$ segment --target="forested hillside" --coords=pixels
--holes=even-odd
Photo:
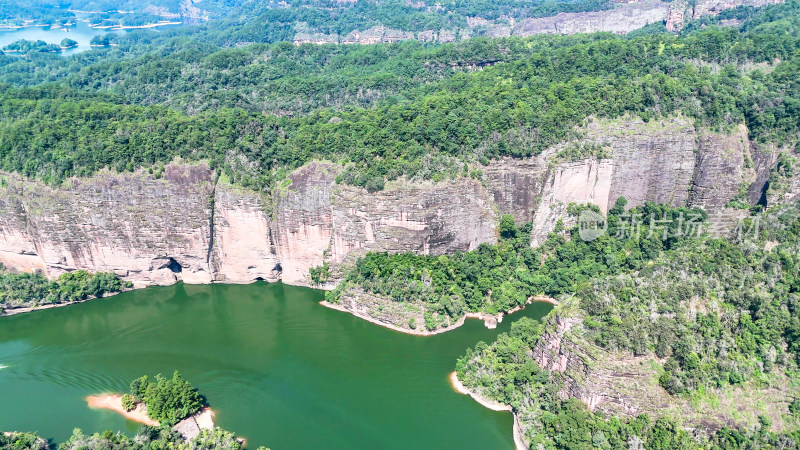
[[[606,10],[613,7],[613,2],[606,0],[537,0],[529,3],[513,0],[433,2],[429,1],[405,2],[394,0],[379,2],[364,1],[296,0],[291,2],[240,0],[207,0],[200,2],[173,0],[129,0],[125,1],[83,0],[59,1],[46,0],[18,2],[0,6],[0,25],[19,26],[31,21],[37,24],[62,25],[81,20],[100,25],[136,26],[163,20],[183,20],[195,24],[212,20],[207,30],[208,37],[227,43],[292,41],[298,30],[310,30],[316,33],[344,35],[355,30],[365,30],[378,26],[409,32],[429,30],[466,30],[470,35],[485,32],[485,26],[479,26],[474,31],[468,20],[477,17],[487,24],[496,22],[506,24],[510,21],[531,18],[553,16],[561,12],[577,12]]]
[[[441,46],[406,43],[365,47],[266,45],[206,52],[199,48],[89,65],[83,68],[57,60],[8,62],[4,68],[3,109],[0,113],[0,168],[57,183],[72,175],[86,176],[107,165],[121,171],[167,163],[178,155],[189,160],[206,159],[242,185],[268,188],[286,172],[314,158],[337,160],[349,166],[339,181],[375,191],[396,178],[437,179],[467,175],[493,157],[533,155],[571,135],[573,128],[588,117],[618,117],[632,112],[647,120],[679,112],[712,129],[727,129],[744,122],[753,140],[795,141],[800,117],[797,94],[798,5],[795,1],[756,12],[739,29],[712,26],[680,36],[653,34],[625,38],[605,34],[470,41]],[[30,88],[15,86],[36,80],[23,73],[39,65],[40,82],[57,82]]]
[[[753,448],[797,446],[798,401],[794,389],[787,386],[794,382],[798,365],[797,255],[798,205],[788,205],[753,218],[734,240],[701,236],[667,244],[655,252],[647,251],[654,258],[638,267],[629,266],[616,274],[597,273],[595,267],[606,261],[619,261],[618,256],[598,239],[594,257],[579,259],[569,267],[582,275],[570,277],[573,287],[558,297],[562,302],[552,315],[544,333],[538,324],[522,322],[491,345],[480,344],[458,361],[458,376],[466,385],[489,398],[513,406],[529,442],[549,447],[606,446],[619,447],[635,436],[649,448],[709,446],[713,448]],[[630,409],[644,414],[631,421],[605,417],[577,401],[560,399],[558,392],[603,389],[593,385],[593,374],[638,358],[655,368],[631,369],[635,373],[617,374],[630,389],[633,382],[658,391],[658,384],[671,395],[670,405],[659,406],[659,395],[634,397],[625,390],[618,392]],[[737,403],[739,412],[729,412],[727,399],[777,387],[785,391],[748,404]],[[560,342],[567,367],[549,365],[548,346]],[[617,220],[613,211],[609,215],[609,231],[613,235]],[[556,338],[555,320],[562,331],[569,322],[573,328]],[[687,434],[682,427],[698,427],[707,433]],[[638,369],[655,377],[649,381],[635,377]],[[592,356],[580,367],[572,358]],[[567,247],[557,252],[562,262]],[[572,231],[573,243],[577,238],[577,230]],[[597,350],[612,356],[598,356]]]

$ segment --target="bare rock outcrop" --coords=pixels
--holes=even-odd
[[[313,163],[290,175],[290,183],[276,201],[277,215],[273,230],[281,263],[283,281],[289,283],[306,283],[309,269],[327,262],[338,264],[348,258],[352,260],[368,251],[411,252],[426,254],[441,254],[473,249],[481,243],[496,241],[495,229],[498,219],[487,191],[475,180],[462,180],[450,184],[446,182],[425,186],[403,185],[372,194],[351,186],[333,184],[339,169],[337,165],[326,163]]]
[[[178,432],[185,442],[189,442],[198,437],[203,429],[210,430],[214,430],[213,416],[213,412],[210,408],[206,407],[195,414],[185,418],[172,427],[172,430]]]
[[[403,252],[407,251],[424,254],[442,254],[472,250],[482,243],[496,241],[495,229],[498,219],[488,193],[478,181],[465,179],[450,183],[446,182],[424,186],[405,185],[364,196],[363,190],[345,186],[337,186],[333,194],[333,224],[335,233],[331,254],[336,263],[355,250],[371,251]]]
[[[142,169],[132,174],[103,171],[90,178],[72,179],[56,189],[12,174],[0,174],[0,263],[13,270],[40,271],[51,278],[70,270],[111,271],[139,286],[183,281],[188,283],[274,281],[308,285],[309,269],[327,262],[333,270],[332,287],[354,260],[368,251],[409,252],[434,255],[472,250],[482,243],[495,243],[500,214],[511,213],[519,223],[534,221],[532,244],[541,243],[572,203],[594,203],[606,212],[621,195],[627,199],[629,208],[651,201],[680,206],[699,206],[712,213],[735,219],[740,217],[728,207],[733,199],[741,205],[787,201],[800,196],[800,176],[774,176],[779,150],[749,142],[743,125],[728,134],[695,129],[690,120],[679,116],[646,122],[636,118],[589,121],[577,131],[577,141],[558,144],[539,155],[522,159],[500,158],[483,167],[483,179],[463,178],[438,182],[392,181],[383,191],[370,193],[363,189],[334,182],[342,166],[328,162],[312,162],[294,171],[269,194],[229,185],[205,164],[169,164],[160,179]],[[578,142],[603,151],[572,159],[562,150]],[[799,168],[781,173],[800,173]]]
[[[723,11],[741,6],[748,6],[759,7],[774,4],[783,3],[784,0],[697,0],[693,10],[693,18],[698,18],[707,15],[717,15]]]
[[[586,141],[608,149],[608,157],[599,160],[591,156],[582,160],[561,162],[554,166],[549,172],[539,197],[541,198],[533,217],[534,227],[532,242],[537,245],[544,241],[558,219],[564,217],[568,203],[594,203],[605,213],[621,197],[625,197],[629,207],[638,206],[650,201],[678,206],[687,205],[695,164],[696,133],[690,120],[680,117],[673,117],[658,121],[644,122],[638,119],[592,121],[585,128]]]
[[[667,31],[676,32],[682,30],[685,19],[688,5],[684,0],[675,0],[670,5],[666,25]]]
[[[548,17],[528,18],[515,23],[514,18],[502,17],[495,21],[479,17],[467,17],[467,27],[450,30],[425,30],[415,33],[390,28],[380,25],[364,30],[354,30],[346,35],[326,34],[311,28],[304,21],[295,26],[296,33],[293,40],[296,45],[309,43],[320,44],[360,44],[364,45],[396,42],[415,39],[421,42],[437,42],[446,43],[466,39],[473,35],[483,35],[488,37],[531,36],[539,34],[567,34],[602,32],[625,34],[651,24],[663,23],[670,32],[679,32],[687,19],[695,19],[708,15],[718,15],[724,10],[744,6],[758,7],[779,3],[786,0],[698,0],[690,7],[687,1],[677,0],[670,3],[658,0],[631,0],[612,3],[612,7],[606,10],[562,13]],[[728,20],[728,24],[739,25],[737,20]]]
[[[6,186],[0,190],[0,263],[15,269],[26,270],[38,269],[50,276],[77,269],[93,271],[111,271],[138,284],[170,284],[178,280],[194,283],[210,282],[212,278],[207,265],[207,254],[210,237],[209,220],[211,214],[209,199],[213,189],[212,173],[206,165],[171,165],[166,168],[162,179],[157,180],[143,172],[120,174],[104,171],[89,179],[73,179],[70,186],[56,189],[12,175],[6,177]]]
[[[523,159],[502,158],[493,161],[483,169],[486,184],[491,194],[494,203],[503,214],[512,214],[517,222],[522,223],[533,220],[533,214],[540,200],[539,196],[543,190],[549,168],[546,154],[535,157]]]
[[[657,1],[648,1],[639,3],[625,3],[616,5],[611,10],[589,12],[567,13],[560,13],[556,16],[526,19],[514,26],[512,34],[520,36],[529,36],[537,34],[564,34],[587,33],[599,31],[605,31],[620,34],[624,34],[652,23],[662,22],[667,19],[669,11],[669,3]]]
[[[585,160],[557,165],[552,171],[548,179],[548,183],[542,193],[540,202],[533,218],[535,229],[532,235],[532,245],[539,245],[545,240],[548,233],[553,230],[558,220],[567,216],[567,206],[571,203],[579,204],[590,203],[598,205],[604,213],[608,208],[609,195],[614,172],[613,160],[598,160],[591,158]]]
[[[745,126],[740,125],[735,133],[728,135],[724,135],[702,132],[698,137],[697,159],[690,198],[690,204],[709,210],[718,210],[726,205],[727,200],[736,197],[742,187],[746,187],[756,181],[749,150],[750,144]]]
[[[209,220],[213,233],[213,245],[209,254],[209,262],[214,275],[214,280],[229,283],[245,283],[260,280],[274,282],[281,279],[281,267],[275,244],[272,242],[270,226],[271,222],[266,210],[270,199],[259,193],[235,187],[225,183],[218,183],[215,189],[213,215]]]
[[[305,283],[309,268],[321,265],[324,261],[325,254],[330,246],[333,233],[332,225],[331,192],[337,171],[337,165],[326,163],[312,163],[290,174],[288,187],[280,190],[275,201],[277,209],[273,230],[282,272],[282,281],[291,284]]]

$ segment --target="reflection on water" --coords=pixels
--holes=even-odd
[[[127,391],[130,380],[142,374],[170,374],[176,368],[205,394],[215,411],[218,424],[247,438],[252,449],[262,444],[274,449],[431,448],[513,448],[511,414],[491,411],[453,390],[447,379],[458,356],[481,340],[491,341],[521,316],[542,317],[551,306],[537,303],[505,319],[496,330],[487,330],[479,320],[469,320],[458,330],[430,337],[411,336],[395,332],[320,305],[322,291],[261,282],[250,285],[184,285],[150,288],[71,306],[0,319],[0,361],[10,366],[0,372],[0,429],[39,431],[43,436],[63,442],[77,425],[90,433],[112,428],[133,432],[138,426],[110,411],[88,409],[84,399],[89,394]]]

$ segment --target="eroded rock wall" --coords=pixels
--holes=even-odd
[[[692,187],[690,194],[690,204],[708,210],[715,211],[724,208],[729,201],[741,193],[743,199],[746,199],[746,192],[750,185],[756,182],[756,173],[750,153],[750,144],[746,128],[741,124],[734,133],[727,135],[716,133],[703,132],[699,133]]]
[[[102,172],[89,179],[74,179],[71,186],[53,189],[38,182],[24,180],[17,176],[5,176],[6,186],[0,189],[0,263],[11,268],[30,271],[37,269],[53,277],[69,270],[112,271],[139,284],[169,284],[178,279],[194,283],[211,282],[207,259],[210,237],[210,198],[213,188],[213,174],[204,164],[187,166],[170,165],[166,168],[162,179],[155,179],[144,172],[129,174]]]
[[[525,19],[513,27],[513,35],[528,36],[539,34],[566,34],[587,33],[602,31],[624,34],[652,23],[667,21],[670,7],[669,3],[656,1],[638,3],[620,4],[609,10],[592,12],[568,13],[560,13],[556,16]]]
[[[613,206],[619,197],[626,197],[628,208],[641,205],[648,201],[680,206],[689,204],[689,195],[696,163],[697,135],[691,121],[680,116],[657,121],[644,122],[639,119],[593,121],[585,126],[585,142],[605,149],[606,154],[601,160],[591,156],[583,160],[562,162],[553,166],[549,172],[540,196],[541,200],[533,216],[534,228],[532,239],[534,245],[541,244],[560,218],[564,218],[568,204],[594,203],[605,213]]]
[[[534,221],[533,245],[541,242],[565,214],[568,204],[595,203],[605,212],[623,195],[631,208],[649,201],[702,207],[711,212],[730,213],[730,202],[778,201],[795,196],[794,180],[785,181],[787,194],[767,196],[768,179],[776,161],[775,152],[752,145],[743,126],[729,134],[695,130],[689,118],[675,117],[646,123],[632,118],[588,122],[579,132],[579,142],[603,149],[602,153],[567,161],[561,152],[569,143],[559,144],[537,156],[524,159],[498,159],[483,168],[483,178],[426,182],[394,181],[381,192],[369,193],[362,189],[334,183],[341,166],[330,162],[312,162],[294,172],[270,194],[236,187],[220,180],[207,165],[169,164],[160,180],[144,171],[121,174],[105,171],[87,179],[76,179],[57,189],[7,173],[0,179],[0,262],[11,269],[28,271],[39,270],[51,277],[70,270],[113,271],[139,286],[171,283],[250,282],[258,279],[308,285],[309,269],[327,262],[334,271],[333,284],[356,259],[368,251],[444,254],[475,249],[480,243],[497,241],[496,227],[502,214],[513,214],[518,223]]]
[[[556,307],[545,323],[543,332],[530,355],[541,367],[558,375],[563,384],[560,397],[581,399],[591,411],[598,411],[608,416],[635,417],[643,413],[653,417],[682,417],[684,426],[707,435],[725,426],[736,428],[757,426],[759,418],[767,410],[776,430],[785,428],[785,424],[780,411],[785,410],[793,399],[780,378],[755,390],[747,387],[731,386],[713,391],[722,400],[716,403],[708,402],[694,402],[679,396],[671,396],[659,383],[659,367],[666,361],[653,355],[636,355],[623,351],[613,351],[599,347],[586,333],[583,314],[580,309],[577,298],[568,298]],[[523,430],[531,425],[530,421],[522,420]],[[747,398],[749,402],[743,403],[742,398]],[[729,411],[737,411],[733,416]]]
[[[269,201],[263,194],[235,187],[225,183],[217,183],[214,195],[214,217],[209,219],[213,227],[213,242],[212,251],[209,255],[210,268],[214,275],[214,280],[229,283],[245,283],[260,279],[272,282],[281,280],[281,267],[276,247],[272,239],[270,226],[271,222],[267,212]]]
[[[670,32],[680,32],[686,21],[708,15],[718,15],[724,10],[744,6],[760,7],[785,1],[781,0],[698,0],[694,2],[675,0],[670,3],[658,0],[631,0],[615,2],[611,9],[570,13],[560,13],[554,16],[525,19],[518,21],[504,17],[494,21],[479,17],[468,17],[466,26],[452,30],[426,30],[415,33],[389,28],[385,26],[374,26],[363,31],[355,30],[344,36],[337,34],[326,34],[320,30],[309,27],[307,23],[299,23],[295,25],[296,32],[293,40],[296,45],[311,43],[316,44],[358,44],[367,45],[379,43],[389,43],[414,39],[423,42],[437,41],[443,43],[467,39],[473,35],[483,35],[488,37],[531,36],[539,34],[568,34],[602,32],[625,34],[651,24],[664,23]],[[730,23],[738,26],[738,20]]]
[[[283,282],[301,284],[306,282],[310,268],[327,262],[335,264],[353,260],[368,251],[411,252],[426,254],[441,254],[473,249],[481,243],[496,241],[495,229],[498,218],[489,194],[478,181],[470,180],[423,185],[407,184],[388,188],[381,192],[369,193],[360,188],[333,184],[340,167],[329,163],[312,163],[291,175],[288,187],[277,194],[277,216],[273,228],[283,272]]]

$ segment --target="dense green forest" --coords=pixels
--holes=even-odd
[[[690,238],[679,233],[680,218],[694,217],[695,223],[705,219],[705,213],[699,209],[671,208],[650,203],[625,211],[625,199],[621,198],[609,213],[609,233],[590,242],[579,238],[577,227],[566,234],[553,233],[541,247],[531,248],[530,223],[517,228],[511,215],[501,217],[499,229],[500,238],[497,245],[483,244],[474,251],[438,256],[402,254],[370,253],[357,261],[355,267],[335,290],[328,292],[326,297],[329,301],[338,302],[338,296],[351,283],[379,296],[402,302],[426,303],[428,309],[455,319],[467,311],[497,313],[525,305],[526,301],[537,295],[557,296],[576,292],[591,279],[609,277],[625,272],[641,269],[662,253]],[[625,236],[625,217],[645,217],[645,222],[634,236]],[[649,218],[671,221],[666,230],[650,226]],[[572,206],[571,212],[578,216],[586,207]]]
[[[13,52],[25,55],[36,52],[42,53],[51,52],[58,52],[63,49],[57,44],[49,44],[42,40],[32,41],[23,39],[12,43],[2,48],[3,52]]]
[[[118,292],[132,286],[129,282],[122,281],[114,273],[97,273],[91,274],[83,270],[79,270],[63,274],[56,279],[51,281],[39,273],[13,273],[6,270],[0,264],[0,316],[4,309],[31,307],[54,303],[79,301],[92,297],[100,297],[108,293]]]
[[[176,156],[188,159],[206,159],[225,170],[231,179],[246,186],[268,188],[287,171],[315,158],[338,160],[349,167],[338,181],[377,190],[395,178],[436,179],[466,175],[465,165],[477,165],[500,155],[523,156],[539,153],[548,146],[568,138],[587,116],[612,117],[636,113],[646,120],[679,112],[696,120],[696,124],[722,130],[745,122],[752,139],[795,142],[800,118],[798,93],[799,3],[794,1],[755,12],[740,30],[710,26],[682,36],[651,34],[630,38],[604,34],[501,39],[474,39],[464,43],[436,46],[412,42],[364,47],[262,45],[208,52],[191,46],[171,54],[100,63],[76,70],[55,64],[52,70],[40,70],[45,80],[59,82],[32,88],[14,86],[27,83],[21,73],[34,62],[13,62],[4,67],[6,84],[0,90],[0,168],[57,183],[71,175],[88,175],[105,166],[121,170],[167,163]]]
[[[204,401],[190,383],[183,379],[178,371],[174,371],[172,378],[166,378],[159,374],[152,381],[145,375],[132,381],[130,393],[122,396],[123,405],[128,411],[132,410],[137,403],[142,403],[146,406],[148,417],[165,425],[172,426],[184,418],[194,414],[204,405]]]
[[[553,315],[581,318],[576,337],[607,351],[633,355],[655,355],[664,361],[657,381],[668,393],[679,398],[707,395],[717,389],[749,383],[762,384],[777,376],[795,380],[800,355],[797,344],[800,327],[798,268],[798,244],[800,237],[800,204],[776,207],[744,223],[740,234],[731,239],[698,234],[675,240],[654,234],[657,240],[612,239],[619,222],[619,210],[608,213],[609,234],[587,244],[578,237],[576,229],[553,234],[543,248],[551,254],[533,274],[544,277],[543,290],[559,288],[551,293],[570,306],[557,307]],[[458,376],[468,387],[492,399],[512,405],[525,424],[526,435],[532,442],[562,449],[595,444],[600,434],[615,448],[614,440],[628,441],[633,432],[651,448],[666,448],[658,441],[664,438],[685,441],[688,437],[678,423],[663,423],[670,431],[661,431],[658,439],[646,436],[652,424],[641,418],[627,422],[590,413],[581,402],[560,400],[557,394],[564,382],[562,374],[545,372],[530,356],[541,332],[540,324],[520,321],[509,335],[502,335],[491,345],[480,343],[457,363]],[[799,443],[800,434],[781,435],[769,432],[769,418],[764,417],[760,431],[722,429],[709,440],[712,447],[758,448],[785,442]],[[779,413],[796,423],[800,401]],[[560,287],[548,266],[554,259],[566,290]],[[502,282],[517,282],[513,276]]]
[[[161,428],[144,425],[139,428],[132,438],[123,433],[109,430],[89,435],[77,428],[73,432],[72,436],[66,441],[57,445],[51,443],[34,433],[26,432],[17,432],[6,434],[0,433],[0,448],[7,450],[46,450],[50,449],[69,450],[142,450],[163,449],[186,450],[240,450],[242,446],[233,434],[225,430],[218,428],[211,430],[203,429],[198,437],[189,442],[184,442],[179,433],[167,428]]]

